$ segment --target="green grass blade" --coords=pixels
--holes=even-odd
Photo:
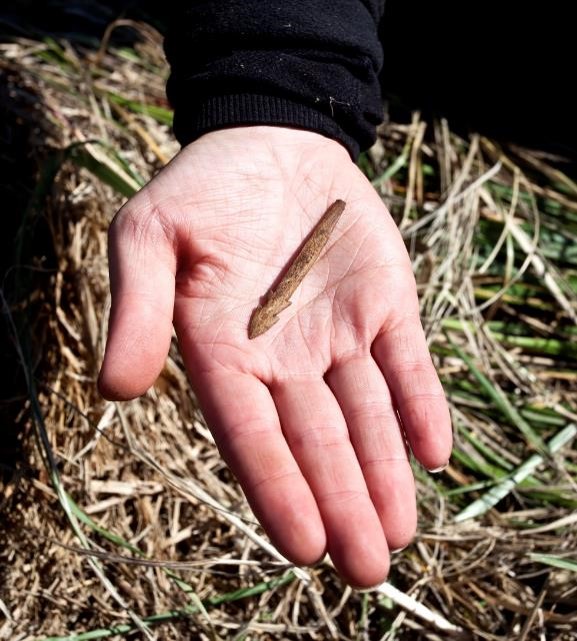
[[[531,553],[528,555],[531,560],[548,565],[558,568],[568,570],[573,572],[577,572],[577,560],[568,559],[563,557],[547,554]]]
[[[139,113],[150,117],[160,123],[168,126],[172,126],[173,116],[173,112],[170,110],[160,106],[147,104],[133,100],[127,99],[117,94],[110,92],[106,94],[110,101],[128,109],[135,113]]]
[[[472,360],[461,348],[448,338],[453,348],[458,355],[465,363],[482,388],[491,399],[499,410],[517,427],[531,445],[540,452],[546,453],[546,449],[545,445],[540,437],[521,415],[511,403],[505,394],[488,379],[474,364]]]
[[[297,577],[290,570],[284,576],[263,582],[249,588],[244,588],[222,595],[205,599],[201,601],[203,608],[212,607],[250,597],[257,596],[265,592],[278,588],[291,582]],[[115,635],[125,635],[137,631],[137,627],[129,624],[121,624],[107,628],[103,628],[81,633],[63,636],[46,637],[37,641],[87,641],[109,637]],[[173,610],[142,618],[143,622],[148,625],[159,624],[188,617],[201,611],[199,605],[192,604],[183,608]]]
[[[538,454],[534,454],[518,468],[513,474],[497,484],[477,500],[472,503],[455,516],[454,522],[460,522],[481,516],[494,506],[506,496],[518,485],[535,471],[539,465],[544,462],[544,457]],[[577,434],[577,426],[574,424],[569,424],[549,441],[548,446],[548,450],[552,455],[574,438]]]
[[[116,191],[128,198],[132,196],[140,189],[141,185],[130,175],[126,172],[116,158],[114,160],[101,149],[99,149],[100,144],[92,142],[73,145],[68,150],[68,156],[76,165],[87,169],[103,182],[111,187]]]

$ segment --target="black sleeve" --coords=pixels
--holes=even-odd
[[[165,50],[172,69],[167,88],[168,97],[175,110],[174,132],[182,146],[210,131],[230,126],[263,124],[291,126],[314,131],[344,143],[353,158],[374,142],[376,126],[382,121],[382,101],[378,76],[382,66],[382,49],[378,36],[378,27],[384,8],[384,0],[184,0],[179,9],[173,10],[171,23],[165,41]]]

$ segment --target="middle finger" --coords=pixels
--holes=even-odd
[[[388,572],[389,558],[387,545],[382,527],[368,490],[340,408],[333,394],[322,378],[309,377],[304,379],[284,381],[271,386],[271,392],[276,405],[285,437],[294,456],[316,499],[327,534],[328,549],[335,566],[348,582],[359,587],[373,586],[384,580]]]

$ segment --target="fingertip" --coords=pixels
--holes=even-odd
[[[327,537],[321,518],[309,488],[306,484],[295,481],[290,488],[282,489],[282,485],[278,483],[274,492],[275,510],[272,514],[270,510],[272,496],[268,496],[269,492],[263,487],[261,492],[256,491],[250,492],[248,498],[255,515],[264,528],[274,545],[289,561],[297,566],[305,566],[312,567],[316,565],[326,556],[327,548]],[[282,518],[278,518],[278,514],[283,514]]]
[[[154,306],[143,300],[133,300],[119,304],[112,312],[105,352],[97,382],[98,390],[105,399],[115,401],[127,401],[142,395],[153,385],[162,371],[169,351],[172,335],[171,317],[161,314]]]
[[[357,530],[355,540],[347,542],[347,537],[334,541],[329,541],[329,554],[335,567],[346,583],[357,589],[368,589],[376,586],[385,581],[389,573],[390,565],[390,556],[386,540],[382,532],[368,531],[365,535]]]
[[[304,526],[299,533],[299,528],[295,528],[294,533],[298,535],[293,537],[291,546],[287,547],[282,538],[278,539],[275,543],[276,546],[287,559],[297,566],[309,567],[312,568],[316,566],[325,558],[327,550],[326,543],[326,536],[323,528],[311,528]]]
[[[440,402],[436,408],[432,404],[428,407],[421,405],[419,412],[413,410],[409,426],[406,430],[411,449],[415,457],[424,468],[432,472],[440,472],[448,465],[452,450],[453,440],[451,420],[448,408],[444,402]]]
[[[356,558],[334,560],[331,555],[335,567],[345,582],[352,587],[359,590],[367,590],[372,589],[383,583],[388,578],[390,567],[390,561],[389,552],[385,548],[380,556],[375,555],[374,552],[361,558],[357,556]]]
[[[100,373],[97,382],[97,388],[102,397],[110,401],[128,401],[143,395],[153,384],[155,379],[150,383],[147,381],[137,381],[129,376],[116,376],[106,373],[103,367]]]
[[[153,342],[149,341],[148,350],[141,341],[122,341],[118,332],[108,344],[97,382],[97,387],[100,393],[105,399],[113,401],[127,401],[143,395],[152,387],[162,371],[168,353],[170,342],[170,337],[157,336]]]

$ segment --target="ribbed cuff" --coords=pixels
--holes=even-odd
[[[257,125],[271,125],[291,127],[313,131],[334,139],[343,144],[355,162],[359,153],[359,143],[340,128],[332,118],[312,108],[285,98],[254,94],[231,94],[214,96],[193,100],[188,104],[178,104],[175,109],[174,130],[177,139],[183,146],[195,140],[205,133],[226,127]]]

